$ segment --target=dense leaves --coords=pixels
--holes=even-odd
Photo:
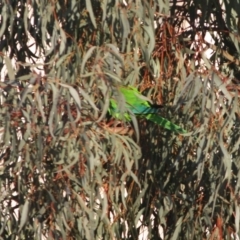
[[[36,239],[128,239],[161,239],[197,239],[235,239],[239,234],[239,167],[239,125],[239,38],[237,24],[239,1],[164,1],[160,0],[146,1],[83,0],[77,1],[16,1],[0,2],[1,21],[0,26],[0,67],[1,71],[0,94],[1,153],[0,168],[0,236],[4,239]],[[130,85],[136,87],[156,104],[163,104],[160,114],[188,131],[181,136],[143,119],[132,118],[130,123],[112,118],[108,113],[110,99],[117,94],[119,85]],[[126,108],[124,100],[116,104],[121,109]]]

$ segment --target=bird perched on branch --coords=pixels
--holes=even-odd
[[[163,106],[152,105],[149,99],[140,93],[137,88],[130,86],[119,86],[119,96],[110,98],[110,106],[108,110],[109,114],[113,117],[120,120],[127,121],[132,121],[134,115],[135,116],[140,118],[144,118],[155,123],[156,124],[164,128],[177,133],[186,133],[186,130],[168,120],[164,118],[159,115],[159,109]]]

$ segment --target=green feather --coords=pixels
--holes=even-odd
[[[110,101],[109,113],[115,118],[120,120],[129,121],[132,119],[131,114],[133,114],[136,116],[147,119],[159,125],[166,129],[179,133],[186,133],[186,130],[166,119],[160,116],[159,117],[158,108],[152,106],[149,99],[141,94],[137,89],[131,86],[127,87],[126,86],[122,86],[118,88],[121,95],[116,98],[111,98]],[[121,109],[119,108],[119,104],[117,104],[117,101],[121,101],[121,100],[125,102],[125,109]]]

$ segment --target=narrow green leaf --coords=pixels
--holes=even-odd
[[[139,224],[140,218],[142,216],[144,211],[145,211],[145,208],[143,208],[139,210],[134,220],[134,224],[136,228]],[[141,226],[141,223],[140,224]]]
[[[111,49],[111,53],[117,58],[122,65],[124,64],[123,58],[120,53],[118,48],[113,44],[109,43],[108,44],[107,42],[106,47],[109,47]]]
[[[102,219],[106,217],[108,210],[108,202],[106,193],[105,193],[103,189],[102,205],[102,213],[100,218]]]
[[[92,106],[95,111],[99,111],[95,104],[89,95],[80,87],[78,87],[78,89],[80,93],[83,97],[84,99],[88,101],[88,103]]]
[[[27,35],[28,31],[28,13],[29,15],[28,7],[25,7],[23,19],[24,23],[25,34],[26,33]]]
[[[239,231],[240,217],[240,208],[238,203],[236,199],[235,202],[235,222],[236,232],[238,235]]]
[[[45,114],[43,110],[44,108],[42,103],[42,99],[40,95],[38,89],[35,93],[36,100],[38,105],[38,108],[41,114],[43,123],[46,123],[46,118]]]
[[[155,40],[154,31],[154,27],[150,22],[149,20],[146,26],[145,24],[143,27],[144,31],[145,30],[149,37],[148,49],[148,53],[150,57],[155,46]]]
[[[120,189],[121,193],[121,199],[123,204],[126,209],[127,209],[127,203],[126,205],[125,195],[127,195],[126,192],[125,182],[128,175],[128,174],[126,171],[123,175],[122,173],[121,180],[121,185]]]
[[[29,215],[30,205],[30,201],[27,199],[24,204],[21,214],[21,216],[19,228],[18,232],[20,232],[26,223],[28,219]]]
[[[125,42],[125,40],[128,36],[130,32],[130,25],[128,20],[127,13],[126,9],[122,8],[120,8],[120,16],[123,28],[122,26],[122,36],[123,40],[121,40]]]
[[[92,46],[87,52],[84,56],[82,60],[81,67],[81,75],[85,72],[84,69],[85,71],[85,66],[87,61],[91,56],[96,48],[97,48],[96,46]],[[89,1],[87,0],[86,0],[87,2]]]
[[[228,100],[230,102],[232,101],[232,97],[228,90],[227,90],[225,82],[224,84],[223,82],[218,75],[213,72],[212,75],[212,81],[214,81],[215,85],[222,91],[224,95]]]
[[[75,121],[78,121],[80,118],[81,105],[81,101],[79,95],[79,94],[76,89],[75,89],[71,86],[66,84],[60,83],[58,84],[69,89],[69,91],[75,102],[78,108],[77,113],[77,117]]]
[[[146,193],[146,191],[149,185],[147,184],[149,183],[144,182],[144,186],[142,189],[139,183],[139,187],[141,188],[141,192],[137,195],[139,196],[136,196],[135,201],[132,207],[132,208],[134,211],[134,212],[138,211],[137,212],[139,211],[139,207],[141,206],[142,199],[143,199]],[[135,222],[135,226],[137,223],[137,219]]]
[[[55,115],[57,112],[57,106],[59,95],[59,91],[53,83],[49,82],[50,87],[51,86],[53,94],[52,101],[52,105],[49,116],[48,123],[49,127],[49,131],[52,137],[55,137],[53,131],[53,120],[55,116]]]
[[[73,190],[74,191],[72,191],[81,207],[90,217],[91,213],[90,215],[91,212],[90,210],[86,205],[86,204],[80,195],[78,194]]]
[[[235,47],[236,47],[238,54],[240,52],[239,45],[239,35],[234,34],[230,32],[229,31],[229,35],[232,40],[232,42],[233,42]]]
[[[5,5],[2,7],[1,18],[1,23],[0,34],[0,38],[2,37],[5,31],[7,23],[8,16],[9,16],[7,12],[7,3],[2,3]]]
[[[99,122],[103,120],[103,119],[106,115],[108,111],[110,102],[110,94],[108,90],[107,90],[104,95],[104,99],[105,99],[104,105],[101,111],[101,115],[99,117],[96,122]]]
[[[65,51],[67,45],[66,44],[66,35],[64,31],[63,32],[62,28],[60,28],[60,32],[61,40],[59,51],[60,51],[60,55],[64,53],[63,52]]]
[[[139,182],[138,177],[131,171],[130,170],[130,175],[133,179],[135,183],[139,186],[140,189],[141,187],[141,186]]]
[[[5,61],[7,69],[8,76],[10,81],[16,80],[15,79],[15,72],[12,66],[11,60],[6,56],[5,59]]]
[[[90,18],[95,29],[97,28],[97,26],[95,18],[93,11],[91,0],[87,0],[85,1],[86,3],[86,7],[89,13],[90,17]]]
[[[183,216],[181,216],[178,220],[176,224],[176,229],[175,227],[174,233],[171,239],[173,240],[177,240],[180,232],[181,230],[183,218]]]

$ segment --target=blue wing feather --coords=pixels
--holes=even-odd
[[[137,115],[141,115],[152,114],[159,113],[159,108],[163,107],[161,106],[153,106],[155,107],[150,106],[150,107],[143,105],[138,105],[134,106],[129,106],[130,111],[133,111],[131,112]]]

